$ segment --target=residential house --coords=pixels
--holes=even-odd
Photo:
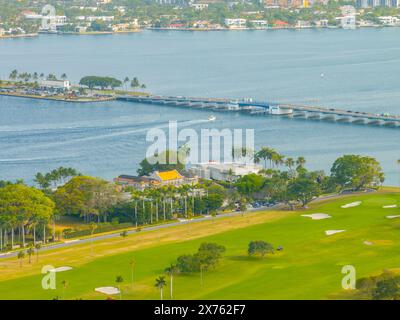
[[[247,20],[242,18],[236,18],[232,19],[225,19],[224,22],[225,26],[229,28],[235,29],[240,28],[245,28]]]
[[[130,187],[134,188],[134,189],[142,191],[148,188],[157,187],[160,183],[157,181],[148,177],[142,177],[127,175],[120,175],[120,176],[114,179],[114,183],[121,187],[123,189]]]

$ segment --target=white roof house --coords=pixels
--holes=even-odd
[[[61,89],[65,89],[69,90],[71,86],[70,81],[64,80],[43,80],[40,82],[40,86],[46,88]]]
[[[197,164],[192,166],[189,171],[200,178],[221,181],[232,181],[236,180],[240,177],[250,174],[257,174],[263,169],[262,166],[255,164],[248,164],[226,163],[209,163],[205,164]]]

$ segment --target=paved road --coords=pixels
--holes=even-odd
[[[215,216],[206,216],[199,218],[188,220],[183,220],[175,222],[168,223],[160,225],[146,227],[142,227],[140,232],[149,231],[167,228],[175,226],[190,224],[199,222],[204,221],[213,220],[226,217],[231,217],[245,214],[246,212],[234,212],[230,213],[222,214]],[[55,249],[69,247],[74,245],[88,243],[96,241],[115,238],[121,236],[121,230],[114,233],[102,235],[94,236],[89,238],[68,240],[62,243],[59,243],[42,247],[41,252]],[[271,207],[263,207],[255,209],[249,210],[247,213],[252,212],[270,210],[279,208],[278,204],[277,206]],[[17,256],[18,252],[12,252],[8,253],[0,254],[0,259],[8,258]],[[137,233],[136,229],[127,231],[128,234],[133,234]]]

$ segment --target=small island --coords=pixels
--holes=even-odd
[[[69,81],[67,75],[64,73],[59,77],[53,74],[44,75],[46,74],[36,72],[32,73],[24,72],[20,73],[14,69],[10,74],[7,80],[0,80],[0,95],[26,98],[61,101],[68,102],[100,102],[114,100],[118,95],[146,96],[149,94],[145,92],[146,85],[141,83],[137,77],[128,78],[128,76],[121,80],[112,77],[96,76],[86,76],[81,79],[78,84],[74,84]]]

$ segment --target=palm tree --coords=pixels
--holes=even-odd
[[[35,247],[37,256],[37,263],[39,260],[39,251],[42,247],[43,246],[39,243],[36,243]]]
[[[272,155],[272,159],[271,159],[275,166],[278,166],[284,163],[284,156],[276,152]]]
[[[139,81],[137,77],[134,77],[131,82],[131,86],[134,90],[140,86],[140,85]]]
[[[31,258],[34,253],[34,249],[33,245],[30,245],[30,246],[27,251],[27,252],[29,259],[29,265],[31,262]]]
[[[289,169],[291,171],[293,166],[295,165],[295,162],[293,158],[289,157],[287,159],[286,157],[285,164]]]
[[[136,264],[136,261],[133,259],[131,259],[129,263],[131,270],[131,286],[133,289],[134,270]]]
[[[20,267],[22,267],[22,263],[24,258],[25,258],[25,253],[24,251],[20,251],[17,256],[17,257],[20,262]]]
[[[177,266],[173,264],[171,264],[170,267],[166,268],[165,271],[170,277],[170,298],[172,301],[173,297],[173,276],[178,270]]]
[[[122,284],[124,280],[122,276],[117,276],[115,282],[117,283],[119,291],[120,299],[121,300],[122,300],[122,296],[121,285]]]
[[[303,168],[306,162],[305,158],[301,156],[297,158],[296,163],[300,168]]]
[[[155,287],[157,287],[160,291],[160,300],[163,300],[163,289],[166,285],[165,277],[164,276],[160,276],[160,277],[156,279]]]
[[[271,149],[267,147],[263,147],[255,154],[255,158],[256,162],[260,162],[258,161],[262,159],[264,160],[264,168],[266,168],[266,162],[268,158],[271,151]]]
[[[129,77],[125,77],[123,83],[124,81],[125,90],[127,90],[127,84],[130,80]]]
[[[93,222],[91,224],[90,222],[91,234],[91,255],[93,255],[93,236],[94,232],[97,228],[97,224]]]
[[[62,81],[63,80],[66,80],[67,78],[67,76],[64,72],[61,76]]]
[[[63,287],[63,293],[62,297],[65,298],[65,291],[68,285],[68,282],[65,280],[64,279],[61,283]]]
[[[16,80],[18,76],[18,72],[16,69],[12,71],[9,76],[9,79],[14,80]]]

